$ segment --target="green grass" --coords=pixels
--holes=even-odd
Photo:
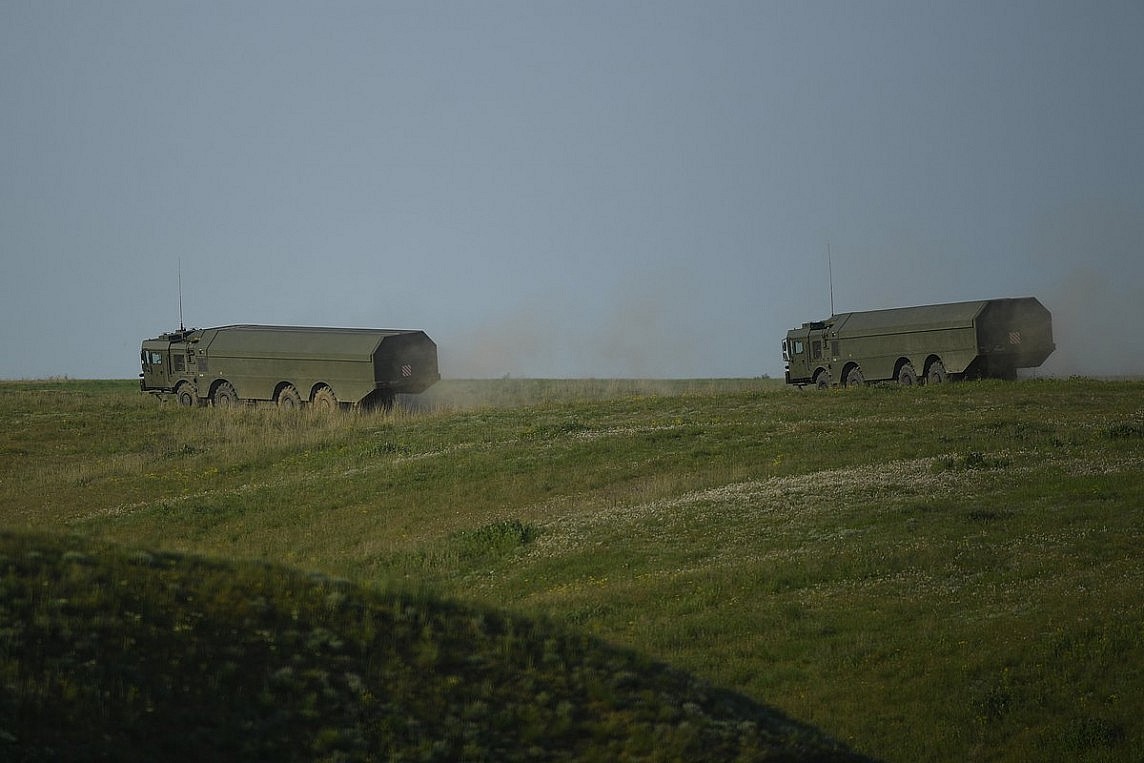
[[[820,729],[862,753],[885,760],[1128,760],[1144,758],[1144,435],[1144,383],[1076,379],[799,393],[767,380],[667,382],[509,380],[444,383],[390,414],[284,415],[270,409],[186,410],[142,398],[125,382],[0,383],[0,515],[6,528],[80,537],[129,549],[197,554],[237,562],[268,562],[350,581],[363,589],[442,599],[590,638],[672,666]]]
[[[348,582],[265,565],[219,562],[164,553],[127,552],[68,537],[0,533],[3,596],[0,600],[0,753],[5,760],[600,760],[752,760],[765,758],[858,760],[811,730],[773,711],[630,652],[551,625],[426,597],[370,592]]]

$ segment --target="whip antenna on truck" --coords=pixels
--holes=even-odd
[[[830,306],[830,312],[833,317],[834,314],[833,284],[832,281],[832,263],[830,242],[828,240],[827,245],[828,273],[829,294]]]
[[[184,333],[185,329],[183,318],[182,289],[181,282],[181,259],[179,257],[177,267],[178,293],[179,315],[179,331]]]

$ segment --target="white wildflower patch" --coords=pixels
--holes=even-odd
[[[595,429],[586,429],[572,433],[571,437],[576,440],[592,441],[610,437],[630,437],[645,434],[683,429],[688,425],[672,424],[670,425],[653,425],[618,427]]]
[[[644,502],[616,504],[579,512],[559,511],[560,516],[550,522],[534,546],[534,553],[547,554],[597,543],[602,530],[629,535],[639,526],[656,528],[656,534],[670,534],[671,527],[714,517],[726,521],[752,521],[763,517],[780,534],[790,522],[806,527],[806,520],[826,513],[849,514],[848,505],[858,499],[864,508],[881,497],[954,495],[965,476],[954,472],[934,471],[932,459],[916,459],[735,483]],[[842,528],[832,532],[856,532]]]
[[[741,481],[662,498],[666,485],[652,485],[648,492],[661,496],[644,500],[640,489],[605,503],[599,496],[562,496],[537,508],[533,515],[550,517],[530,551],[533,555],[556,556],[613,542],[618,538],[669,543],[696,525],[717,523],[725,527],[727,535],[716,544],[740,562],[752,551],[748,543],[761,537],[844,542],[867,530],[868,523],[854,521],[886,510],[953,497],[988,494],[991,489],[1033,478],[1047,467],[1068,474],[1098,474],[1140,471],[1144,464],[1141,458],[1126,457],[1100,462],[1085,458],[1065,458],[1051,465],[1036,459],[1038,455],[1020,451],[1000,451],[979,455],[983,468],[941,468],[943,463],[954,463],[965,456],[908,459],[757,480]],[[765,554],[794,554],[780,543]],[[746,541],[739,537],[748,528]]]
[[[1075,459],[1067,464],[1067,474],[1079,476],[1091,476],[1121,473],[1144,472],[1144,456],[1140,457],[1130,457],[1095,459]]]
[[[393,464],[425,460],[435,458],[451,455],[456,453],[475,449],[478,443],[472,442],[464,442],[440,449],[418,453],[414,453],[399,456],[393,460]],[[388,465],[384,463],[380,465]]]
[[[252,493],[266,485],[244,484],[236,487],[216,490],[201,491],[174,496],[168,496],[149,501],[137,502],[108,507],[92,512],[75,514],[64,520],[69,523],[81,522],[101,517],[115,517],[128,515],[140,510],[152,508],[171,509],[221,496],[239,496]]]

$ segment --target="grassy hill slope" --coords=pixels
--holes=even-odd
[[[582,635],[490,611],[419,597],[371,593],[349,583],[264,565],[223,563],[165,553],[128,552],[96,546],[71,537],[0,533],[0,757],[6,760],[596,760],[655,759],[668,760],[857,759],[818,734],[740,696],[711,689],[687,675]]]
[[[1144,542],[1144,383],[1074,379],[801,393],[767,381],[661,383],[536,381],[443,382],[412,411],[328,417],[281,415],[275,410],[185,410],[142,399],[124,383],[0,384],[0,518],[8,528],[74,534],[124,546],[288,566],[348,580],[367,589],[448,598],[590,636],[681,669],[823,730],[863,753],[890,760],[1038,759],[1099,760],[1144,758]]]

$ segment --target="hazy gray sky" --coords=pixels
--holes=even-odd
[[[139,340],[177,327],[180,261],[185,324],[204,327],[239,322],[421,328],[436,339],[445,376],[684,377],[781,375],[780,339],[788,328],[829,314],[826,246],[831,250],[836,310],[1035,294],[1053,311],[1058,350],[1046,373],[1144,373],[1144,1],[878,2],[571,1],[565,2],[221,2],[0,0],[0,378],[136,376]]]

